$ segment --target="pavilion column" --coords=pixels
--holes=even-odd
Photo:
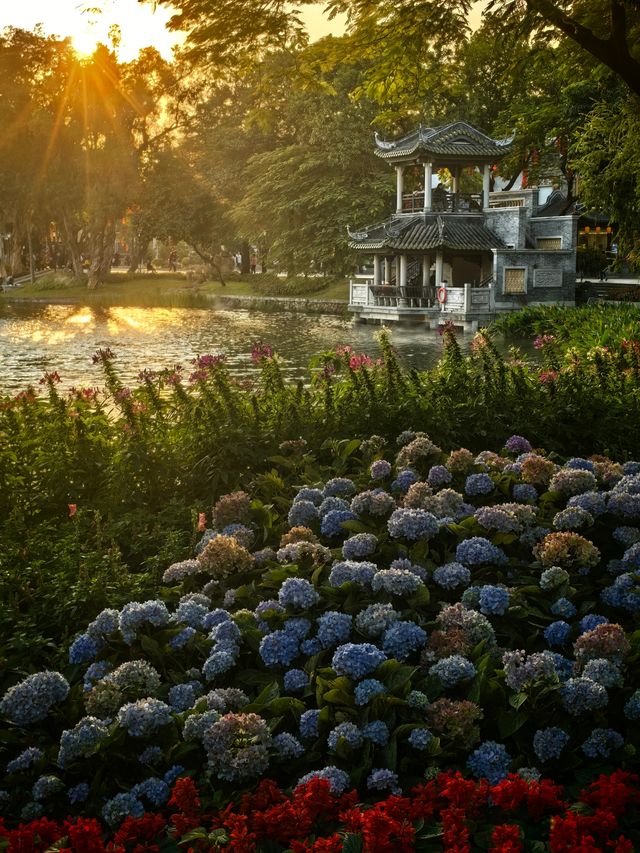
[[[374,253],[373,260],[373,266],[374,278],[373,282],[374,286],[380,286],[381,282],[381,271],[380,256]]]
[[[489,206],[490,174],[490,168],[489,164],[485,164],[483,170],[483,208],[488,208]]]
[[[391,267],[390,260],[387,255],[384,259],[384,285],[389,286],[391,279]]]
[[[424,212],[431,211],[432,207],[432,186],[433,166],[431,162],[424,163]]]
[[[399,285],[403,288],[407,286],[407,281],[408,259],[406,254],[399,255]]]
[[[430,272],[430,268],[431,264],[429,255],[424,255],[422,259],[422,284],[423,290],[427,290],[429,286]]]
[[[459,193],[460,189],[459,190],[460,178],[460,165],[455,165],[453,172],[453,190],[454,194]]]
[[[403,199],[404,177],[404,165],[396,165],[397,181],[397,213],[402,213],[403,207]]]
[[[444,262],[443,251],[439,248],[436,253],[435,270],[435,282],[436,288],[440,287],[442,283]]]

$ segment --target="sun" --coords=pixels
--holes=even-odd
[[[71,37],[72,46],[76,54],[81,58],[88,58],[93,55],[101,38],[93,31],[87,28],[79,31]]]

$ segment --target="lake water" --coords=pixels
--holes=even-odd
[[[14,393],[38,381],[46,371],[58,371],[64,386],[94,386],[102,383],[100,367],[92,364],[92,356],[98,348],[110,347],[115,353],[118,371],[126,383],[134,382],[143,368],[156,370],[186,363],[196,355],[225,353],[231,373],[246,376],[255,370],[250,355],[252,344],[258,341],[270,344],[282,358],[284,372],[291,377],[303,377],[308,360],[317,353],[346,344],[375,358],[379,353],[375,326],[355,325],[346,317],[285,312],[268,312],[190,307],[147,307],[58,305],[13,302],[0,304],[0,393]],[[392,339],[404,366],[425,368],[434,364],[442,353],[442,339],[438,333],[420,328],[393,328]],[[474,335],[459,333],[460,343],[465,349]]]

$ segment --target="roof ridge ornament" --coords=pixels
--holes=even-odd
[[[364,229],[356,230],[352,231],[350,227],[347,224],[346,229],[349,237],[353,240],[364,240],[368,238],[369,234],[368,230]]]
[[[439,242],[444,242],[444,219],[439,215],[437,216],[438,238]]]
[[[377,147],[383,150],[392,150],[396,148],[396,142],[383,140],[380,136],[376,130],[374,136]]]

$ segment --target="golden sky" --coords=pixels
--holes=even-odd
[[[95,4],[103,9],[102,14],[83,13],[82,9],[94,4],[91,0],[21,0],[17,3],[11,3],[7,0],[0,0],[0,27],[13,26],[30,30],[37,24],[42,24],[45,33],[60,36],[71,36],[77,49],[90,54],[98,41],[108,42],[109,27],[116,23],[121,27],[122,38],[119,54],[121,60],[128,61],[136,56],[140,49],[149,45],[155,46],[165,57],[170,58],[172,48],[180,39],[176,33],[171,33],[164,27],[171,15],[171,10],[165,6],[159,6],[154,10],[152,4],[142,4],[134,0],[99,0]],[[319,6],[305,9],[303,16],[313,40],[331,32],[338,34],[344,29],[342,20],[328,21]]]

